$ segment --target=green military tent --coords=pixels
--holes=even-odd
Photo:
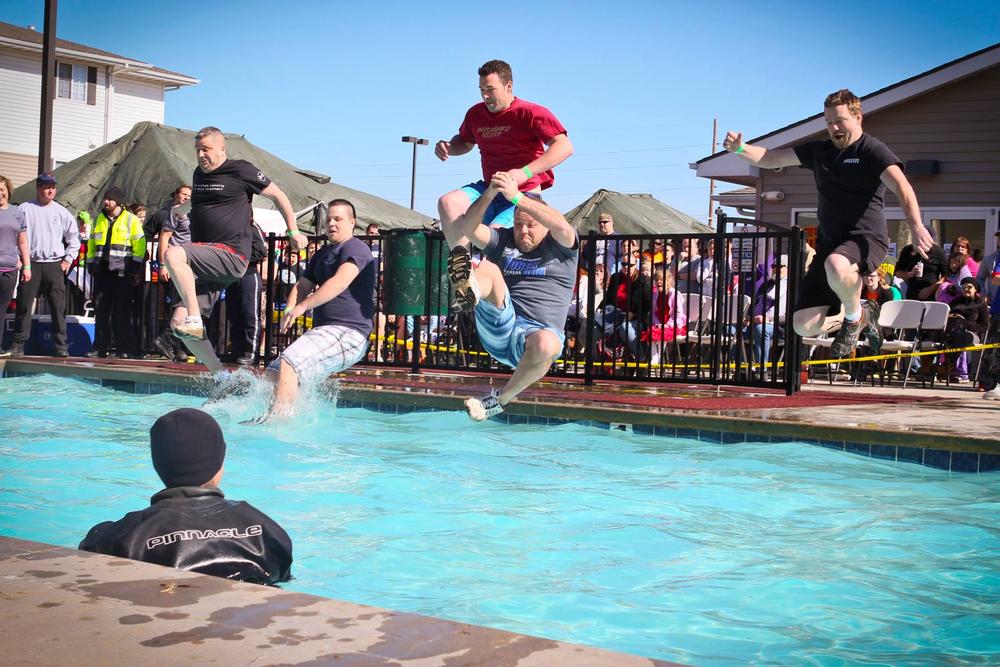
[[[623,234],[672,234],[683,235],[713,233],[714,229],[700,222],[695,218],[675,209],[647,194],[636,193],[634,194],[622,193],[601,189],[596,192],[588,199],[566,213],[567,221],[583,235],[592,230],[598,231],[598,219],[601,213],[610,213],[614,220],[615,233]]]
[[[169,201],[172,193],[180,183],[190,183],[196,163],[194,131],[175,128],[150,122],[140,122],[130,132],[56,169],[54,173],[59,184],[56,200],[74,212],[86,210],[95,215],[99,209],[104,191],[112,185],[122,188],[131,202],[144,202],[151,213]],[[312,208],[319,202],[326,202],[334,198],[346,198],[356,206],[358,228],[363,229],[372,222],[383,229],[402,228],[430,228],[434,222],[431,218],[370,194],[335,184],[328,176],[295,167],[276,156],[258,147],[240,135],[226,134],[228,157],[252,162],[287,194],[298,217],[299,226],[305,231],[312,232]],[[268,198],[257,196],[254,200],[255,216],[267,232],[284,229],[280,217]],[[34,180],[14,190],[12,201],[21,202],[35,198]]]

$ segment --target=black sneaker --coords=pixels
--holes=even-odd
[[[830,348],[830,355],[831,359],[843,359],[851,357],[855,350],[860,334],[864,330],[866,323],[866,318],[863,310],[859,320],[852,322],[845,319],[842,323],[841,327],[835,336]]]
[[[242,366],[249,366],[254,364],[255,359],[253,353],[247,353],[240,356],[235,359],[235,363]]]
[[[69,356],[68,350],[55,350],[52,356],[58,358],[68,358]]]
[[[468,312],[474,309],[480,298],[480,290],[473,271],[471,255],[468,249],[463,246],[458,246],[451,250],[448,260],[448,274],[455,293],[455,301],[451,306],[453,310],[460,312]]]
[[[18,344],[14,343],[8,348],[0,352],[0,357],[19,357],[24,356],[24,349],[23,344]]]

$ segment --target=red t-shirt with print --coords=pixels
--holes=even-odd
[[[462,142],[479,145],[484,180],[488,182],[495,173],[523,167],[545,152],[546,143],[556,136],[567,132],[557,118],[545,107],[515,98],[508,108],[496,114],[490,112],[484,103],[476,104],[468,110],[458,133]],[[554,174],[550,170],[534,175],[519,187],[521,191],[527,191],[539,186],[543,189],[550,188],[554,181]]]

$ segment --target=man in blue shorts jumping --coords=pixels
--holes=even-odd
[[[455,288],[456,300],[454,307],[461,311],[470,311],[477,300],[468,283],[472,266],[462,222],[471,204],[483,196],[491,179],[498,173],[506,173],[514,180],[520,192],[539,192],[550,187],[554,181],[552,169],[570,156],[574,150],[565,129],[547,108],[514,97],[511,65],[499,60],[491,60],[478,69],[481,101],[469,109],[457,134],[450,141],[440,140],[435,146],[435,155],[441,160],[468,153],[477,144],[480,149],[483,179],[446,194],[439,199],[438,206],[442,230],[452,251],[449,261],[449,275]],[[484,210],[481,220],[484,224],[510,228],[513,224],[514,206],[506,198],[498,197]]]
[[[542,377],[563,349],[564,327],[576,277],[579,242],[575,231],[559,212],[545,204],[538,194],[519,192],[517,180],[508,172],[497,172],[481,196],[456,223],[458,233],[471,238],[473,244],[484,252],[486,258],[469,276],[478,333],[484,348],[498,361],[515,369],[502,390],[493,389],[486,397],[467,399],[464,404],[471,419],[481,421],[497,414],[522,391]],[[498,228],[483,224],[484,214],[501,194],[514,208],[513,228]]]

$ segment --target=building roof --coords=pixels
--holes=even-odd
[[[865,115],[870,115],[941,87],[1000,65],[1000,42],[861,97]],[[756,181],[758,170],[745,160],[725,151],[721,151],[689,165],[701,177],[718,179],[748,185]],[[792,145],[824,131],[825,127],[822,112],[747,141],[771,149]]]
[[[81,44],[56,38],[56,55],[59,56],[121,66],[128,75],[161,80],[169,85],[180,86],[198,84],[199,80],[190,76],[158,67],[151,64]],[[0,22],[0,44],[31,51],[41,52],[43,44],[43,33],[30,28],[24,28],[7,23]]]

